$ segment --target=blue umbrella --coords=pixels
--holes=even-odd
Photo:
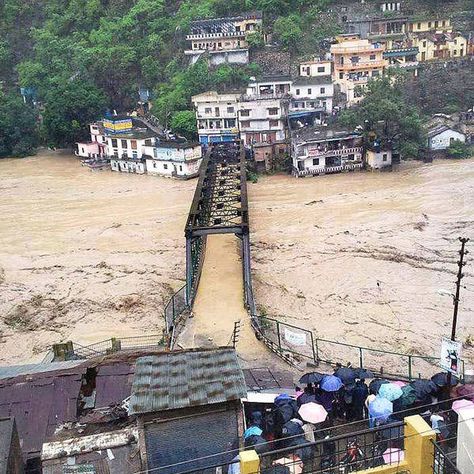
[[[334,375],[328,375],[323,378],[323,379],[320,384],[320,388],[325,391],[328,392],[334,392],[339,390],[343,385],[343,384],[340,378]]]
[[[402,396],[403,392],[401,388],[397,385],[392,383],[387,383],[389,384],[383,384],[380,388],[378,394],[379,396],[384,398],[392,402],[396,400]]]
[[[377,396],[369,405],[368,409],[371,416],[376,419],[380,421],[386,421],[393,412],[393,405],[388,399]]]

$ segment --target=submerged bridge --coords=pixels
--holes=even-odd
[[[200,174],[185,229],[186,245],[186,302],[188,306],[192,307],[198,287],[204,259],[207,236],[213,234],[234,234],[241,239],[244,284],[244,288],[251,287],[249,224],[246,173],[245,150],[239,141],[217,143],[208,149],[200,169]],[[249,304],[247,292],[245,290],[245,302]]]

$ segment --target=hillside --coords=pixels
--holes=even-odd
[[[266,64],[276,67],[274,72],[289,71],[299,58],[311,57],[320,52],[330,38],[344,30],[344,22],[349,18],[365,17],[380,13],[379,1],[318,0],[184,0],[180,2],[160,0],[5,0],[0,6],[0,94],[18,96],[19,87],[27,88],[32,98],[39,102],[43,120],[41,140],[50,145],[63,146],[72,143],[82,136],[84,125],[101,114],[107,107],[120,111],[136,108],[139,87],[152,91],[156,106],[155,113],[167,126],[177,121],[176,112],[189,109],[191,95],[212,88],[220,89],[241,87],[250,76],[269,71]],[[224,65],[211,70],[202,62],[190,67],[183,52],[190,21],[199,18],[219,17],[250,10],[262,10],[264,17],[264,32],[271,40],[273,47],[265,49],[257,37],[251,54],[257,61],[244,67]],[[404,0],[404,11],[420,16],[452,16],[455,28],[472,29],[473,0]],[[8,121],[7,112],[0,113],[0,122]],[[283,60],[273,61],[274,52]],[[0,157],[2,153],[2,143],[0,139]]]

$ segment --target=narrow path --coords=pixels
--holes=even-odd
[[[189,319],[178,340],[178,345],[185,347],[213,347],[231,344],[231,338],[235,321],[241,321],[237,351],[243,367],[261,367],[270,365],[274,366],[277,358],[255,336],[250,324],[250,318],[244,306],[243,285],[243,277],[238,238],[232,234],[208,235],[206,250],[206,254],[197,296],[193,308],[194,317]]]

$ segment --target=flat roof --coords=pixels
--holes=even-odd
[[[332,84],[332,79],[331,75],[322,75],[320,76],[301,76],[297,78],[293,81],[293,86],[304,85],[309,85],[328,84]]]

